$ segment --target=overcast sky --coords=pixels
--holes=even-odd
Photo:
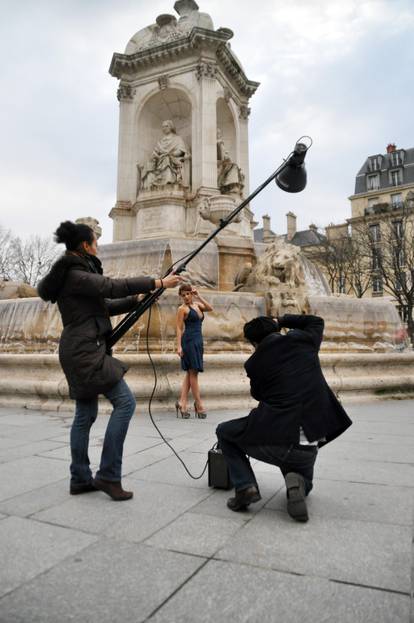
[[[322,227],[332,222],[339,223],[350,215],[348,196],[353,193],[356,173],[368,155],[383,153],[389,141],[400,147],[414,147],[413,82],[414,0],[197,0],[201,10],[210,14],[216,27],[230,27],[235,33],[231,43],[249,79],[262,83],[250,102],[250,166],[251,190],[263,182],[291,150],[297,138],[308,133],[315,142],[307,158],[308,186],[300,195],[287,195],[272,184],[251,204],[258,221],[265,212],[271,214],[273,231],[286,232],[285,213],[291,209],[298,215],[298,229],[306,229],[312,222]],[[1,149],[0,184],[0,225],[24,236],[34,233],[51,235],[60,221],[85,216],[96,216],[103,226],[105,243],[112,239],[112,222],[107,215],[115,202],[118,124],[117,80],[107,73],[113,52],[122,52],[133,33],[154,22],[158,13],[174,13],[172,0],[0,0],[1,18],[0,34],[2,98],[0,112]]]

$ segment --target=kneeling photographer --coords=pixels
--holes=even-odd
[[[244,326],[244,337],[255,347],[255,351],[244,365],[251,384],[251,396],[260,402],[248,416],[219,424],[216,431],[219,444],[228,465],[231,480],[235,488],[235,497],[228,499],[227,506],[234,511],[240,511],[262,498],[248,456],[279,467],[284,477],[287,491],[287,509],[290,516],[297,521],[308,521],[306,498],[313,486],[313,472],[319,446],[330,441],[345,431],[353,423],[327,384],[322,372],[318,354],[323,335],[324,323],[322,318],[311,315],[285,315],[276,319],[264,316],[253,319]],[[291,329],[284,335],[279,332],[281,328]]]

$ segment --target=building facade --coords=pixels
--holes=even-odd
[[[371,273],[370,285],[365,294],[374,297],[386,295],[395,297],[395,292],[405,284],[406,279],[412,279],[411,270],[411,258],[407,252],[407,242],[410,247],[411,232],[413,220],[414,196],[414,148],[405,149],[397,148],[395,144],[388,144],[385,154],[377,154],[368,157],[356,176],[355,191],[350,197],[352,216],[348,221],[352,237],[364,239],[359,233],[365,230],[365,240],[370,246],[370,259],[366,269]],[[390,276],[394,275],[394,281],[385,284],[380,262],[388,264]],[[400,313],[404,318],[405,310],[400,308]]]

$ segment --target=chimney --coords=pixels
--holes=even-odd
[[[293,212],[289,212],[286,214],[287,220],[287,241],[291,241],[294,236],[296,232],[296,216]]]
[[[395,143],[391,143],[387,145],[386,149],[387,153],[391,153],[396,151],[396,145]]]
[[[309,225],[309,230],[316,232],[317,232],[317,228],[318,229],[316,225],[312,223],[312,224]]]
[[[269,216],[264,214],[262,218],[263,222],[263,242],[267,243],[268,242],[272,239],[271,228],[270,224],[271,220]]]

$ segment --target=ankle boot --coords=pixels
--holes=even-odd
[[[118,501],[123,501],[131,499],[133,496],[133,492],[123,490],[121,483],[121,481],[110,481],[99,478],[95,478],[93,482],[96,489],[107,493],[113,500]]]

